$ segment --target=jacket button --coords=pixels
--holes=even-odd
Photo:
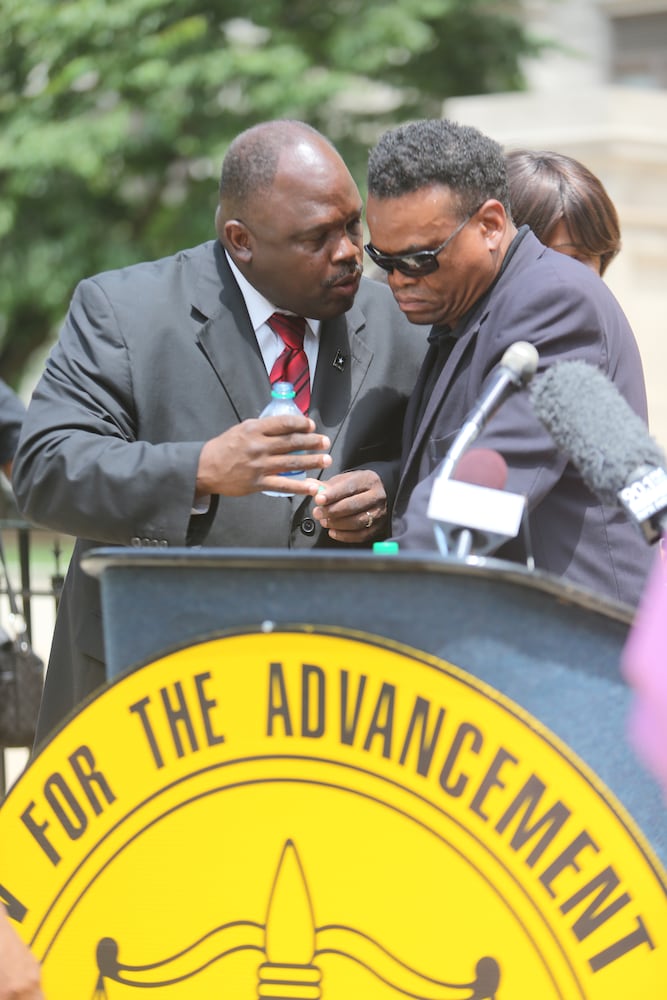
[[[305,517],[300,526],[302,533],[307,536],[311,536],[315,533],[316,527],[316,523],[314,519],[309,517]]]

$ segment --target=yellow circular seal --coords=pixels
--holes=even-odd
[[[631,818],[573,753],[516,704],[451,664],[384,640],[346,630],[310,629],[229,634],[175,652],[117,679],[73,717],[32,763],[0,809],[0,896],[42,965],[48,1000],[100,997],[130,1000],[148,990],[169,998],[425,1000],[626,1000],[663,995],[667,981],[667,901],[665,873]]]

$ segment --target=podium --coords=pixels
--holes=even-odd
[[[599,1000],[658,994],[667,978],[667,821],[661,792],[624,739],[630,693],[619,674],[620,657],[633,612],[538,572],[489,558],[453,559],[397,553],[107,548],[88,554],[83,568],[100,578],[108,681],[40,754],[10,797],[6,827],[15,852],[27,861],[10,887],[0,866],[0,886],[40,917],[25,924],[36,953],[43,952],[56,999],[84,937],[86,958],[77,989],[114,999],[159,986],[165,997],[306,998],[325,1000],[418,996],[433,1000],[501,1000],[505,996]]]
[[[665,806],[656,783],[634,759],[624,737],[630,693],[619,673],[620,656],[632,619],[631,609],[562,583],[551,576],[491,558],[462,561],[399,554],[379,557],[368,552],[290,553],[261,550],[102,550],[89,555],[83,567],[100,578],[108,675],[112,677],[172,650],[229,629],[287,628],[296,623],[347,628],[388,638],[454,663],[513,699],[563,739],[598,775],[635,817],[663,861],[667,865],[667,824]]]

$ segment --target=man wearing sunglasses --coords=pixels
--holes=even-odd
[[[426,513],[433,483],[449,447],[481,393],[486,378],[512,343],[529,340],[538,350],[541,370],[557,360],[581,359],[603,370],[642,419],[647,420],[646,394],[639,352],[632,332],[616,300],[600,278],[581,263],[544,247],[527,227],[516,228],[512,222],[505,163],[501,146],[475,129],[444,120],[423,120],[397,127],[382,135],[369,157],[367,217],[371,240],[364,249],[384,272],[399,307],[412,323],[430,325],[429,349],[406,414],[400,480],[392,517],[392,534],[403,550],[436,548],[433,526]],[[652,559],[651,551],[620,510],[600,504],[539,422],[526,392],[517,392],[495,413],[475,445],[499,451],[509,467],[506,489],[527,496],[532,554],[536,566],[579,585],[632,605],[636,604]],[[523,537],[501,547],[498,556],[525,563],[529,554]]]

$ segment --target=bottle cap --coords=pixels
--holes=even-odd
[[[399,542],[388,540],[390,541],[380,541],[373,543],[373,552],[376,554],[380,554],[384,555],[389,554],[395,554],[399,552]]]
[[[292,383],[285,381],[278,381],[273,383],[271,393],[274,398],[293,398],[295,395],[295,391]]]

